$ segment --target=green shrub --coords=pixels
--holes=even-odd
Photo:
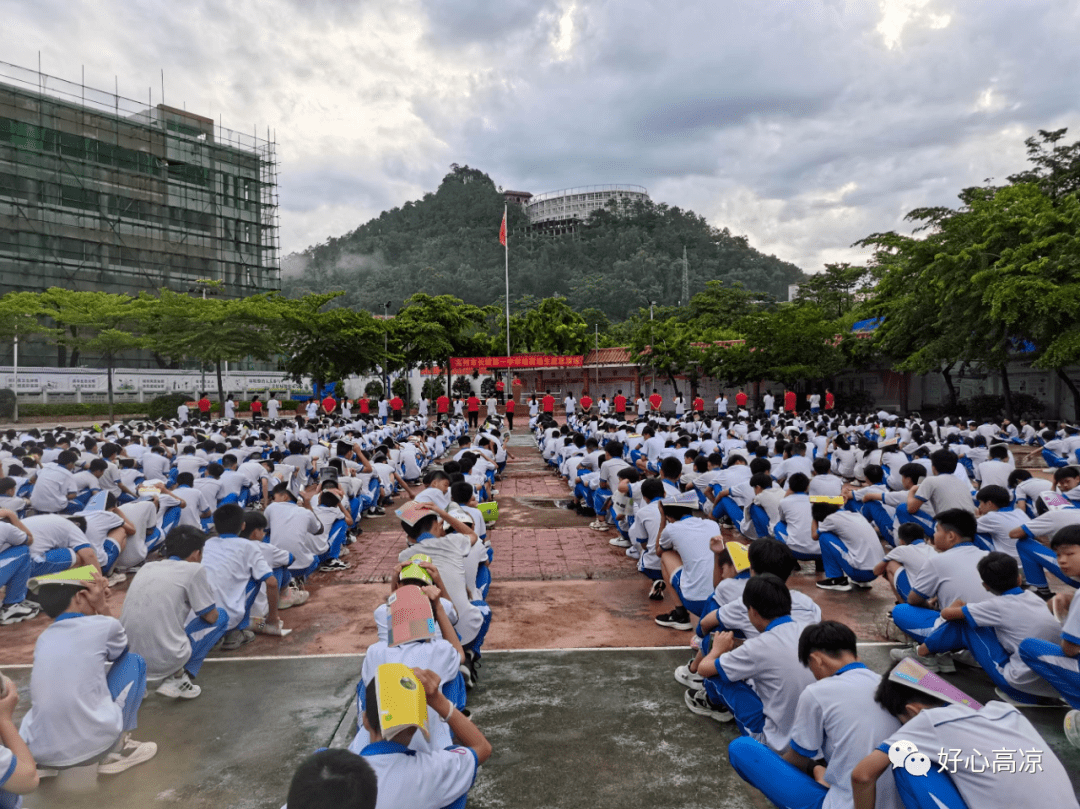
[[[434,402],[437,398],[445,393],[445,385],[441,377],[429,377],[423,382],[422,396]]]
[[[19,409],[21,417],[107,416],[109,409],[107,402],[88,403],[22,404]],[[128,402],[114,403],[113,410],[115,416],[141,416],[147,413],[148,403]]]
[[[170,393],[155,398],[146,404],[146,412],[149,419],[170,419],[176,417],[178,406],[192,400],[189,395],[181,393]]]
[[[0,389],[0,419],[9,420],[14,417],[14,411],[16,400],[16,394],[10,389]]]
[[[481,384],[481,398],[485,399],[496,396],[496,381],[490,377],[485,377]]]
[[[372,398],[376,400],[383,395],[383,391],[384,389],[382,383],[378,381],[370,381],[365,387],[364,392],[367,397]]]

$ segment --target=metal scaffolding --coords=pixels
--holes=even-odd
[[[151,93],[141,102],[0,61],[0,292],[42,290],[52,286],[133,294],[165,288],[186,292],[200,279],[221,280],[225,297],[241,297],[280,288],[276,143],[268,130],[266,138],[226,129],[212,119],[154,102]]]

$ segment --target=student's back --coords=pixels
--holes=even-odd
[[[255,543],[238,537],[209,537],[203,548],[202,564],[214,593],[215,604],[220,608],[225,609],[229,616],[229,629],[234,629],[244,618],[248,600],[254,598],[254,588],[251,584],[252,580],[260,582],[274,575]]]

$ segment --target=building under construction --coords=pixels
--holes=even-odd
[[[182,292],[197,289],[200,278],[220,281],[226,297],[241,297],[280,288],[275,142],[271,138],[225,129],[211,119],[148,100],[140,102],[0,62],[0,291],[34,291],[54,287],[133,294],[167,288]],[[53,364],[54,353],[23,359],[26,364]]]

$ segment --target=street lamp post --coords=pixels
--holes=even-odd
[[[384,359],[383,363],[384,377],[384,396],[386,396],[388,402],[390,397],[390,389],[388,365],[386,356],[388,351],[388,333],[385,328],[388,320],[388,310],[393,301],[388,301],[383,304],[384,310]]]

